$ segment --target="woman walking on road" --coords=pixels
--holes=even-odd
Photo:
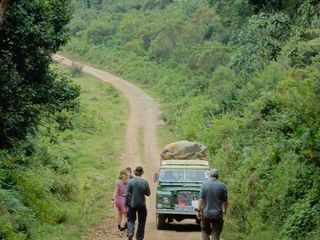
[[[126,189],[128,181],[128,177],[127,170],[125,169],[121,171],[120,172],[119,177],[116,181],[114,194],[112,200],[113,206],[117,207],[118,213],[118,227],[119,233],[117,234],[121,237],[124,236],[125,224],[126,226],[127,218],[127,212],[125,204],[125,199]]]

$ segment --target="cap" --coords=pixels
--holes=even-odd
[[[145,172],[144,171],[142,166],[137,166],[134,171],[135,174],[137,175],[141,175]]]

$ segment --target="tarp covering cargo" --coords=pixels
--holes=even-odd
[[[196,142],[184,141],[178,141],[169,144],[165,146],[161,154],[160,155],[162,160],[175,159],[206,159],[207,157],[207,147],[204,145]]]

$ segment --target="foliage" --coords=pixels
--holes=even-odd
[[[66,221],[66,212],[60,209],[62,199],[71,199],[74,189],[64,171],[68,169],[68,165],[65,161],[56,159],[47,152],[49,146],[55,142],[58,132],[72,127],[72,119],[79,106],[79,87],[74,84],[64,75],[52,70],[49,66],[52,62],[51,56],[67,41],[67,25],[71,16],[71,10],[70,1],[61,2],[57,0],[43,1],[12,1],[7,11],[5,20],[0,29],[0,157],[0,239],[26,239],[35,238],[33,231],[39,223],[59,224]],[[52,131],[49,136],[43,137],[43,128]]]
[[[62,112],[58,115],[46,116],[41,118],[38,130],[36,135],[28,135],[27,141],[16,144],[12,150],[0,150],[0,181],[1,185],[0,192],[0,239],[78,239],[91,225],[99,224],[98,220],[105,216],[106,207],[105,200],[110,198],[113,193],[104,189],[112,189],[113,183],[118,166],[116,161],[111,161],[119,156],[125,128],[124,121],[128,112],[122,97],[114,88],[87,76],[80,76],[73,80],[82,86],[80,111],[75,115],[69,112]],[[61,113],[66,128],[61,132],[62,121],[56,122]],[[108,139],[104,136],[113,136]]]
[[[87,29],[87,34],[88,42],[94,44],[100,44],[106,41],[111,38],[115,31],[115,26],[111,25],[113,24],[94,22],[93,22],[90,28]]]
[[[34,1],[13,1],[8,10],[6,20],[2,29],[0,29],[0,73],[1,77],[0,102],[1,109],[0,120],[0,147],[9,147],[17,140],[24,139],[27,133],[33,130],[37,124],[40,112],[52,109],[60,111],[65,108],[73,109],[76,105],[76,101],[71,100],[76,98],[78,94],[77,88],[61,77],[58,76],[49,69],[49,65],[51,62],[51,55],[58,50],[60,46],[66,43],[66,25],[70,18],[70,3],[63,3],[60,1],[53,0],[44,2]]]
[[[103,67],[152,91],[165,104],[165,110],[162,116],[168,131],[179,139],[195,140],[207,144],[211,155],[211,164],[221,169],[222,180],[228,184],[230,195],[230,215],[226,222],[225,239],[318,239],[320,230],[319,210],[319,151],[320,137],[319,128],[320,104],[318,96],[320,92],[319,37],[319,1],[250,1],[246,0],[174,1],[150,1],[106,2],[100,14],[96,16],[95,23],[108,21],[108,25],[118,26],[112,36],[98,44],[93,44],[83,35],[74,35],[71,42],[63,50],[67,53]],[[74,18],[84,16],[88,12],[78,7]],[[94,25],[89,23],[84,32]],[[165,6],[160,4],[166,2]]]
[[[266,60],[274,60],[276,61],[281,53],[282,47],[289,37],[290,32],[287,31],[290,27],[289,20],[286,15],[280,14],[269,14],[262,13],[252,17],[249,21],[247,28],[241,32],[237,40],[244,46],[241,51],[234,59],[232,65],[236,72],[243,75],[248,74],[252,74],[264,68],[267,62]]]
[[[50,192],[58,198],[59,202],[51,207],[58,215],[59,224],[54,223],[42,222],[32,229],[32,239],[50,239],[54,240],[79,239],[89,228],[101,224],[100,220],[106,216],[107,209],[106,200],[112,197],[114,180],[117,176],[118,162],[113,159],[118,159],[123,145],[123,139],[125,131],[125,123],[128,113],[126,102],[122,95],[113,87],[87,75],[83,75],[72,79],[81,86],[80,105],[80,111],[72,120],[72,127],[62,132],[52,129],[53,125],[44,124],[41,130],[42,134],[34,140],[38,150],[33,157],[41,161],[45,161],[47,166],[54,171],[54,177],[46,182],[51,182]],[[70,71],[66,68],[65,73]]]
[[[76,77],[81,76],[82,72],[82,67],[84,67],[80,64],[75,62],[73,62],[71,67],[70,74],[72,77]]]
[[[201,46],[199,50],[196,51],[194,57],[196,66],[200,71],[209,72],[209,73],[214,72],[214,71],[218,66],[222,65],[226,65],[229,61],[229,48],[218,42],[212,42],[207,44],[205,43]]]

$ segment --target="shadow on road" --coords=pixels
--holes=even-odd
[[[174,223],[170,223],[165,225],[162,231],[168,231],[185,232],[200,232],[201,230],[200,225],[198,224],[184,224]]]

